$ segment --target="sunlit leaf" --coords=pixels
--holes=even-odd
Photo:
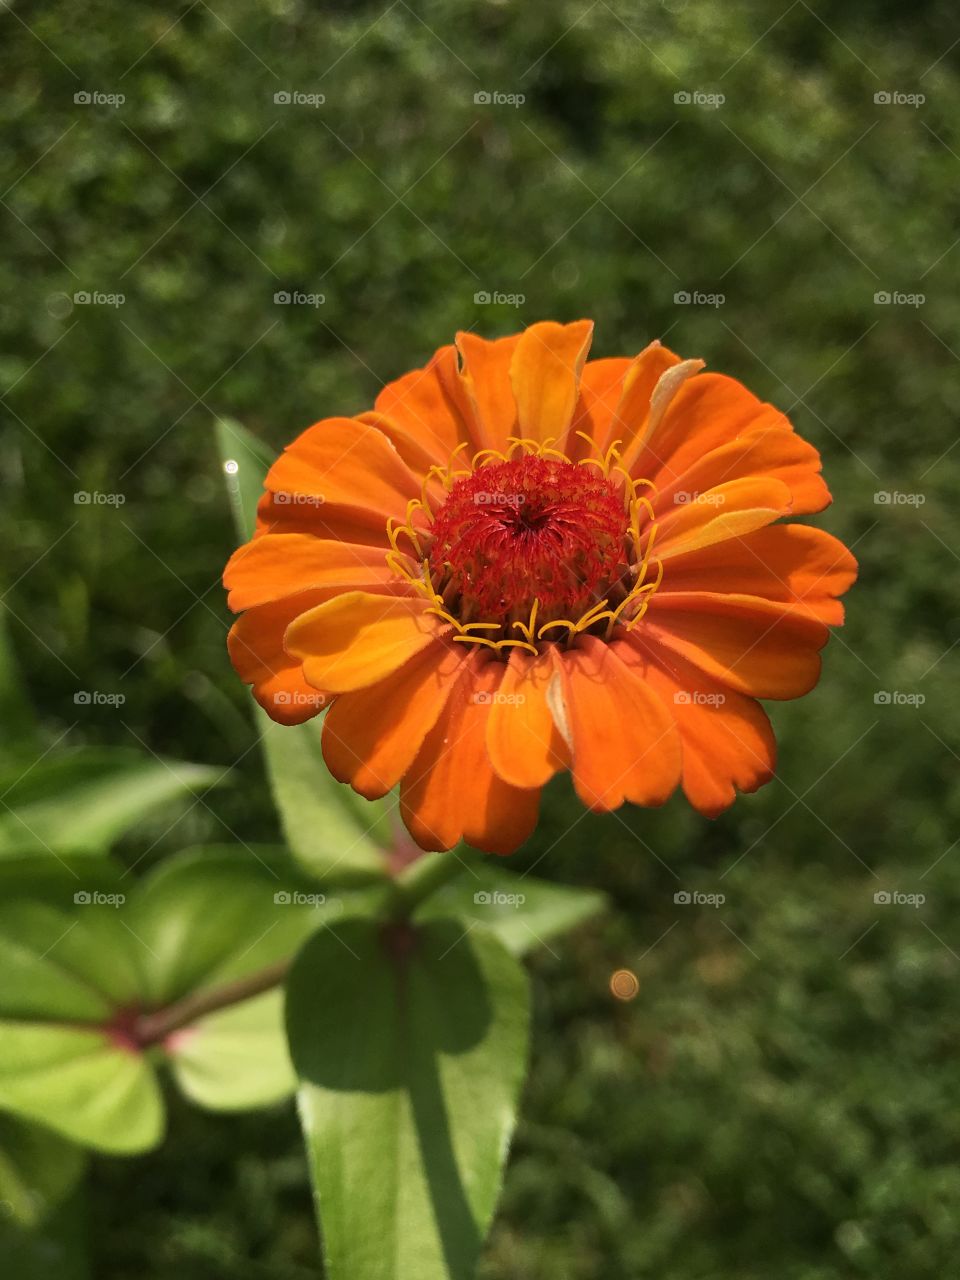
[[[312,939],[300,954],[289,981],[287,1017],[292,1056],[301,1082],[299,1101],[330,1280],[464,1280],[473,1275],[496,1202],[526,1061],[529,1017],[527,980],[523,969],[491,933],[453,921],[430,921],[415,931],[403,926],[387,935],[371,922],[352,920]]]

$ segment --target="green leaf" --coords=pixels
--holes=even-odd
[[[6,611],[0,612],[0,723],[4,728],[0,749],[6,757],[14,746],[21,752],[32,749],[35,756],[42,748],[35,714],[26,694],[24,684],[10,639]]]
[[[156,1077],[143,1055],[114,1044],[104,1031],[42,1023],[5,1021],[0,1028],[0,1107],[47,1126],[68,1139],[111,1154],[136,1153],[150,1149],[160,1141],[164,1128],[163,1105]]]
[[[211,786],[219,780],[223,771],[210,767],[146,758],[134,750],[82,749],[44,760],[27,769],[9,768],[0,774],[0,794],[4,794],[4,807],[0,813],[0,855],[37,851],[61,854],[105,851],[121,834],[158,807]]]
[[[151,1004],[162,1004],[194,992],[222,986],[292,956],[310,933],[344,910],[340,898],[327,898],[315,884],[305,888],[303,877],[290,860],[266,849],[260,862],[248,850],[238,846],[187,851],[160,864],[138,887],[130,925],[144,946],[145,994]]]
[[[83,1172],[86,1161],[83,1151],[46,1130],[6,1115],[0,1115],[0,1217],[12,1219],[21,1226],[29,1228],[44,1220],[55,1206],[73,1189]]]
[[[529,1018],[528,984],[524,970],[492,934],[448,920],[393,928],[388,934],[371,922],[351,920],[313,938],[301,952],[288,983],[287,1021],[292,1057],[301,1082],[299,1101],[330,1280],[466,1280],[473,1276],[498,1195],[526,1062]]]
[[[184,1094],[197,1105],[215,1111],[234,1111],[272,1104],[292,1095],[296,1087],[296,1080],[288,1053],[283,1017],[283,992],[276,989],[205,1018],[171,1037],[167,1051],[174,1077]]]
[[[474,922],[493,932],[514,955],[522,956],[603,911],[607,905],[605,895],[598,891],[556,884],[505,870],[499,865],[480,864],[474,859],[470,863],[477,871],[466,870],[462,876],[442,887],[423,904],[417,915],[418,920],[454,916],[468,923]]]
[[[346,883],[367,881],[387,875],[383,849],[392,840],[388,817],[392,805],[388,799],[365,802],[331,776],[322,757],[320,745],[320,717],[297,726],[278,726],[257,706],[254,713],[262,742],[270,783],[288,847],[309,873],[322,880]],[[269,451],[257,438],[232,419],[219,419],[216,424],[217,439],[238,538],[242,543],[253,535],[257,502],[263,491],[263,482],[272,460]]]
[[[238,540],[243,543],[252,536],[256,518],[257,504],[263,493],[264,478],[274,459],[270,449],[254,435],[235,420],[228,418],[218,418],[215,424],[216,437]]]
[[[135,1004],[141,987],[140,942],[121,919],[123,902],[97,903],[91,890],[71,891],[89,899],[56,905],[47,901],[13,900],[0,907],[0,970],[4,975],[0,1003],[0,1108],[44,1125],[68,1139],[106,1152],[125,1153],[148,1149],[159,1141],[163,1128],[163,1108],[155,1076],[145,1057],[112,1029],[117,1012]]]

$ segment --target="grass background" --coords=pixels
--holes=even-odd
[[[610,892],[612,914],[536,960],[535,1063],[482,1280],[828,1280],[949,1275],[960,1243],[956,1027],[950,1017],[960,965],[958,833],[957,386],[960,139],[955,10],[944,1],[840,6],[602,0],[524,6],[483,0],[310,4],[289,0],[60,5],[13,0],[0,11],[2,82],[0,324],[2,524],[11,633],[49,742],[127,744],[234,769],[235,785],[214,793],[156,845],[154,856],[238,830],[248,842],[277,835],[242,689],[226,663],[220,570],[232,543],[211,425],[217,414],[235,416],[277,448],[315,418],[367,408],[383,382],[420,363],[460,326],[495,336],[542,317],[596,319],[595,355],[633,353],[654,337],[737,377],[784,409],[821,451],[836,504],[818,520],[854,546],[863,570],[815,694],[771,710],[782,748],[778,779],[711,824],[676,799],[662,810],[583,819],[560,782],[536,837],[512,865]],[[313,1225],[292,1109],[229,1123],[183,1111],[164,1152],[136,1164],[97,1162],[87,1200],[94,1275],[110,1280],[295,1280],[317,1274]],[[619,966],[638,973],[638,998],[617,1005],[606,982]],[[124,693],[124,707],[74,706],[78,689]],[[726,895],[720,909],[675,905],[680,888]],[[924,893],[922,907],[874,904],[878,890]],[[323,306],[276,306],[277,290],[324,294]],[[676,305],[676,292],[723,293],[722,307]],[[73,304],[77,291],[125,295],[122,306]],[[477,291],[524,295],[522,306],[475,304]],[[922,306],[875,304],[877,291],[924,295]],[[273,102],[282,91],[325,95],[322,107]],[[123,506],[75,503],[76,491],[123,495]],[[875,703],[879,690],[923,695],[923,705]],[[725,97],[717,110],[674,101],[696,91]],[[75,103],[77,92],[125,95],[121,106]],[[475,103],[481,91],[524,96],[519,106]],[[921,106],[873,101],[882,92],[925,95]],[[892,491],[921,496],[923,505],[874,501]]]

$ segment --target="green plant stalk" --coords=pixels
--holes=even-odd
[[[393,921],[406,920],[412,916],[418,906],[444,885],[462,873],[464,869],[463,861],[452,851],[443,853],[426,853],[404,868],[393,881],[387,898],[386,911],[388,918]]]

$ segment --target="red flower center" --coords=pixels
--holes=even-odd
[[[428,563],[435,588],[461,620],[526,621],[535,601],[539,601],[539,618],[577,617],[603,599],[628,569],[625,542],[629,521],[621,492],[593,467],[533,455],[485,465],[456,483],[434,519]]]

